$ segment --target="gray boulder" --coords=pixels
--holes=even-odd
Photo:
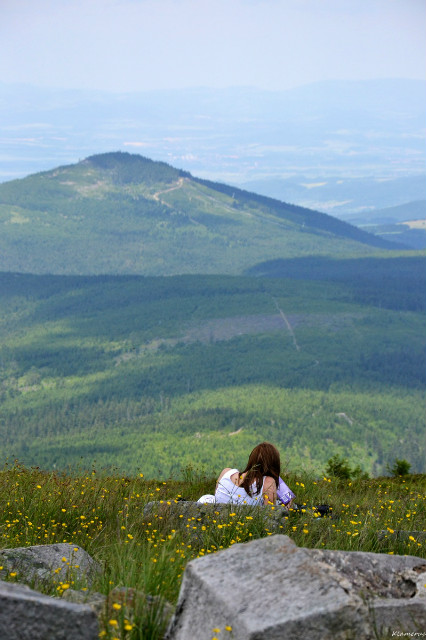
[[[94,611],[98,618],[105,612],[107,596],[97,592],[83,591],[68,589],[62,593],[62,599],[66,601],[78,604],[84,604],[90,607]]]
[[[96,615],[89,606],[75,604],[40,594],[23,585],[0,581],[0,639],[5,640],[96,640],[100,634]]]
[[[39,545],[35,546],[0,550],[0,564],[3,568],[0,572],[0,579],[11,572],[16,572],[19,582],[29,583],[33,586],[40,584],[48,584],[73,580],[85,584],[90,585],[96,575],[100,570],[98,563],[82,548],[73,544],[61,543],[50,545]]]
[[[194,560],[187,565],[175,614],[165,636],[167,640],[183,640],[192,637],[198,640],[210,640],[215,634],[214,629],[220,628],[220,638],[224,640],[307,640],[373,640],[383,634],[393,632],[421,631],[426,629],[426,562],[411,556],[402,557],[370,553],[299,549],[288,536],[277,535],[244,544],[236,544],[226,550]]]

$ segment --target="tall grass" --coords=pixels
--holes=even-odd
[[[91,588],[110,597],[102,619],[102,636],[110,640],[154,640],[161,637],[166,623],[161,611],[170,610],[165,601],[176,602],[184,569],[189,560],[226,548],[234,544],[269,535],[276,532],[265,526],[260,510],[249,515],[233,510],[225,517],[212,516],[207,521],[193,518],[177,528],[173,521],[155,513],[144,519],[143,510],[147,502],[154,500],[172,503],[179,499],[196,500],[201,494],[213,492],[215,480],[188,468],[183,471],[183,480],[171,479],[166,482],[145,480],[141,474],[131,477],[99,475],[95,469],[78,475],[45,472],[37,468],[28,469],[16,464],[0,471],[0,548],[67,542],[80,545],[102,564],[103,572]],[[300,509],[291,510],[283,522],[282,532],[288,534],[298,546],[426,556],[426,543],[418,533],[426,530],[426,475],[410,475],[398,478],[347,480],[305,474],[287,476],[288,483],[295,491]],[[57,597],[69,588],[82,588],[70,576],[70,580],[55,587]],[[118,601],[110,593],[120,587],[128,587],[130,596]],[[314,506],[328,503],[332,508],[327,516],[321,518]],[[406,539],[394,535],[399,530],[407,531]],[[8,575],[7,579],[19,581],[19,575]]]

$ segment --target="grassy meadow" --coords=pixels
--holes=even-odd
[[[107,595],[116,587],[128,587],[176,603],[183,572],[188,561],[206,554],[215,553],[232,545],[273,534],[265,525],[260,508],[247,514],[235,507],[222,521],[215,516],[208,522],[198,522],[192,519],[179,529],[173,529],[167,519],[154,516],[143,518],[143,508],[147,502],[155,500],[171,503],[177,499],[195,500],[203,494],[214,492],[215,479],[191,467],[183,468],[180,479],[146,480],[141,472],[131,476],[120,474],[104,475],[93,468],[84,473],[72,474],[49,472],[14,464],[0,471],[0,548],[67,542],[80,545],[101,563],[104,570],[91,589]],[[283,522],[282,532],[287,534],[301,547],[414,555],[426,558],[425,524],[426,520],[426,474],[395,477],[341,479],[321,472],[298,474],[290,473],[284,476],[297,495],[300,510],[291,510]],[[110,640],[159,640],[164,629],[159,614],[164,601],[158,599],[155,606],[148,610],[144,598],[136,594],[130,603],[116,604],[103,615],[101,636]],[[76,583],[72,574],[48,592],[60,598],[67,589],[87,590],[87,585]],[[326,503],[333,508],[328,516],[320,518],[314,506]],[[212,630],[212,637],[224,637],[225,630]],[[13,572],[6,579],[19,582],[20,576]],[[406,531],[406,537],[395,538],[395,532]]]

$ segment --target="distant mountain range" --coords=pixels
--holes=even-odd
[[[396,246],[326,214],[288,204],[226,185],[196,178],[163,162],[156,162],[138,155],[116,152],[92,156],[74,165],[65,166],[0,185],[0,270],[37,273],[68,274],[122,274],[167,275],[189,273],[212,273],[241,274],[256,264],[267,260],[308,256],[356,257],[370,255],[375,250],[392,248]]]
[[[368,223],[375,224],[390,224],[405,223],[403,222],[425,219],[426,215],[426,200],[418,200],[391,207],[387,207],[379,210],[374,210],[366,214],[351,217],[348,221],[355,225]]]
[[[367,177],[354,178],[337,176],[318,176],[314,179],[304,176],[286,178],[272,177],[265,179],[252,180],[244,183],[243,187],[261,194],[287,201],[325,212],[348,221],[356,220],[363,223],[373,217],[380,219],[384,222],[391,221],[383,219],[388,215],[385,209],[393,207],[401,207],[399,221],[405,220],[413,214],[404,212],[404,208],[411,202],[417,202],[416,216],[424,218],[426,214],[426,177],[423,173],[418,175],[391,178]]]
[[[106,152],[112,149],[141,152],[156,160],[163,160],[199,176],[240,186],[254,180],[301,178],[308,182],[318,182],[317,178],[335,177],[339,179],[367,178],[394,179],[425,174],[425,151],[424,116],[426,104],[426,85],[420,80],[378,79],[373,81],[332,81],[315,83],[285,91],[268,91],[245,87],[237,87],[220,90],[205,88],[120,94],[83,90],[64,90],[0,83],[0,124],[2,143],[0,163],[0,182],[76,161],[92,154]],[[390,206],[426,197],[415,195],[408,191],[402,202],[382,202],[374,207]],[[291,201],[286,195],[266,193],[270,196]]]
[[[335,176],[319,177],[314,180],[302,176],[283,179],[277,177],[248,181],[243,187],[264,195],[291,202],[296,202],[301,206],[316,209],[337,217],[387,240],[416,249],[426,249],[426,175],[416,175],[386,179],[372,177],[364,178],[340,178]],[[423,222],[414,226],[400,223],[411,223],[415,221]]]
[[[418,80],[378,79],[367,81],[331,81],[315,83],[284,91],[269,91],[246,87],[221,89],[201,88],[120,94],[89,90],[64,90],[0,82],[0,128],[1,134],[0,183],[61,165],[70,164],[90,155],[116,150],[140,152],[155,160],[162,160],[200,177],[225,183],[300,206],[324,212],[362,227],[371,222],[362,217],[376,211],[375,227],[368,229],[384,239],[415,248],[426,248],[426,231],[397,227],[382,229],[381,210],[417,201],[426,201],[426,192],[424,115],[426,107],[426,84]]]

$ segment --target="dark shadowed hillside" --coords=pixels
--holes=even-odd
[[[204,276],[145,277],[135,276],[44,276],[0,273],[0,457],[57,469],[82,463],[88,468],[95,459],[98,467],[116,465],[129,471],[140,468],[156,478],[175,472],[187,464],[218,466],[230,455],[242,456],[258,442],[266,439],[280,446],[292,468],[320,468],[335,452],[344,455],[370,472],[380,473],[397,457],[406,457],[417,471],[424,471],[425,375],[424,286],[424,259],[384,259],[373,261],[316,261],[318,281],[292,277],[299,264],[288,265],[288,278]],[[300,272],[307,267],[299,260]]]

